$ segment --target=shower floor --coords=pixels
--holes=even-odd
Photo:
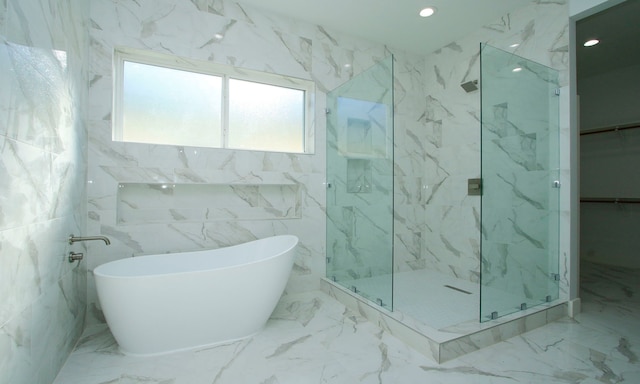
[[[479,285],[463,280],[454,278],[438,272],[429,270],[418,270],[414,271],[396,273],[393,278],[393,310],[435,329],[442,329],[465,322],[478,320],[480,308]],[[377,292],[391,292],[391,276],[387,275],[348,281],[343,281],[342,284],[347,287],[355,286],[358,290],[373,301],[378,297],[382,297],[386,295],[376,295]],[[383,303],[388,310],[387,303]]]

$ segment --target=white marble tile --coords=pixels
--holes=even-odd
[[[125,2],[93,1],[91,15],[92,57],[91,69],[92,73],[89,119],[91,128],[89,140],[89,179],[93,181],[88,190],[93,227],[115,238],[114,246],[91,256],[101,262],[137,254],[148,254],[200,247],[220,247],[285,232],[295,232],[300,238],[305,251],[296,263],[288,290],[314,289],[323,273],[323,237],[319,236],[318,223],[323,221],[324,191],[323,183],[324,161],[323,132],[315,133],[316,146],[314,154],[302,155],[152,145],[111,142],[111,53],[114,46],[126,46],[172,53],[179,56],[310,79],[320,83],[334,81],[333,74],[321,74],[313,65],[321,59],[314,52],[315,26],[267,13],[229,1],[197,1]],[[239,184],[299,184],[294,222],[256,219],[254,213],[244,211],[242,221],[232,219],[209,224],[206,220],[170,220],[164,225],[122,225],[116,221],[117,187],[122,182],[147,183],[169,182],[182,183]],[[219,41],[213,37],[217,32],[225,35]],[[323,123],[323,116],[318,113],[316,124]],[[190,212],[176,212],[182,217],[190,217]],[[321,90],[316,97],[320,106],[322,97]],[[162,221],[177,217],[164,215]],[[280,203],[269,197],[271,205]],[[205,207],[206,198],[198,199]]]
[[[4,0],[0,6],[0,76],[2,84],[0,92],[0,183],[3,193],[0,203],[0,234],[2,253],[0,272],[0,340],[1,347],[0,382],[48,384],[59,369],[82,330],[86,303],[86,264],[69,264],[65,257],[70,249],[66,239],[70,233],[79,233],[85,221],[86,128],[84,124],[84,107],[87,94],[86,63],[84,59],[88,55],[87,3],[74,0],[49,1],[29,0],[24,1]]]
[[[474,33],[458,40],[426,57],[425,64],[427,137],[426,141],[430,147],[426,157],[424,183],[426,187],[427,231],[424,236],[426,266],[443,272],[450,271],[460,277],[477,278],[479,274],[478,254],[472,253],[480,242],[478,229],[469,224],[476,220],[470,211],[458,221],[467,224],[462,230],[456,226],[442,227],[433,219],[434,215],[439,218],[453,206],[474,206],[474,212],[479,213],[479,199],[466,196],[465,179],[480,176],[480,132],[478,128],[480,113],[480,92],[465,93],[459,85],[465,81],[480,79],[479,42],[485,42],[502,49],[516,41],[522,43],[514,53],[560,70],[560,84],[566,84],[568,71],[563,47],[567,47],[566,22],[559,14],[566,15],[567,5],[565,1],[533,4],[507,15]],[[506,148],[514,149],[518,155],[513,157],[522,164],[532,167],[537,167],[536,156],[544,154],[543,150],[526,152],[521,150],[522,141],[505,138],[501,146],[495,143],[495,149],[484,146],[483,151],[499,153]],[[483,228],[500,231],[515,238],[514,232],[517,225],[532,239],[537,238],[535,226],[527,226],[519,222],[508,221],[501,226],[483,222]],[[522,126],[529,116],[527,110],[519,118],[514,110],[510,116]],[[500,167],[512,159],[505,155],[493,164]],[[565,231],[569,222],[563,217],[561,226]],[[471,241],[474,247],[462,247]],[[483,106],[492,101],[483,99]],[[499,104],[505,101],[496,101],[492,104]]]
[[[460,383],[561,383],[636,382],[640,374],[638,361],[640,334],[637,327],[617,330],[615,317],[621,308],[637,319],[640,313],[635,297],[628,297],[620,287],[637,292],[637,271],[617,271],[613,276],[624,279],[625,285],[613,280],[605,284],[584,282],[587,290],[598,289],[598,297],[584,293],[585,311],[574,320],[565,318],[439,365],[392,336],[393,323],[380,323],[380,328],[365,320],[361,313],[346,308],[321,292],[310,292],[283,297],[267,326],[261,333],[249,339],[218,347],[149,358],[132,358],[120,354],[108,330],[101,326],[89,328],[53,384],[101,384],[114,382],[139,383],[226,383],[249,382],[297,383],[306,382],[339,383],[384,383],[407,382]],[[597,268],[591,274],[595,277],[605,270]],[[516,328],[528,326],[524,324],[514,324]],[[531,319],[537,324],[543,319]],[[618,300],[621,294],[626,300]]]
[[[317,280],[324,275],[324,243],[317,228],[324,228],[325,189],[322,185],[324,170],[324,114],[316,116],[317,137],[315,155],[256,154],[244,152],[112,143],[110,134],[111,52],[113,46],[124,45],[173,53],[184,56],[313,79],[318,86],[316,101],[321,105],[326,91],[334,88],[390,54],[387,48],[325,29],[226,1],[160,2],[151,6],[149,1],[117,3],[106,1],[95,1],[92,13],[92,70],[90,119],[91,123],[89,177],[95,181],[89,190],[89,203],[93,210],[90,216],[97,218],[91,227],[111,234],[117,245],[92,257],[101,262],[132,254],[155,253],[187,248],[219,246],[281,231],[295,231],[301,238],[307,252],[296,264],[288,290],[297,291],[317,288]],[[460,81],[479,77],[477,38],[486,38],[498,43],[524,32],[528,45],[521,52],[533,58],[546,54],[545,42],[537,46],[529,28],[530,22],[561,12],[564,2],[531,5],[536,11],[523,10],[505,22],[448,46],[426,59],[398,52],[395,59],[396,161],[396,191],[400,192],[396,207],[397,270],[430,267],[476,282],[479,276],[479,201],[466,196],[466,179],[479,175],[478,94],[465,94],[459,87]],[[180,223],[147,226],[143,228],[119,227],[115,213],[116,187],[120,182],[268,182],[274,174],[302,184],[301,219],[297,222],[235,223],[197,226]],[[554,18],[552,22],[544,22],[544,31],[562,37],[564,21]],[[223,41],[214,41],[211,36],[223,29],[225,34]],[[427,121],[431,124],[432,136],[424,134]],[[197,31],[183,28],[183,24],[198,25]],[[372,269],[365,267],[357,273],[370,274]]]

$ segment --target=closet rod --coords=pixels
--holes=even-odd
[[[633,124],[618,125],[609,127],[592,129],[580,132],[581,136],[585,135],[596,134],[606,132],[612,132],[630,129],[640,128],[640,123],[631,123]]]
[[[581,197],[580,202],[597,203],[614,203],[635,204],[640,203],[640,198],[582,198]]]

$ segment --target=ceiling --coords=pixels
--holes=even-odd
[[[360,37],[418,54],[428,54],[458,39],[514,10],[533,2],[533,0],[319,0],[238,0],[239,2],[322,26],[329,29]],[[424,19],[418,15],[419,10],[427,6],[434,6],[437,10],[436,15]]]
[[[484,25],[497,20],[504,15],[538,0],[236,0],[258,8],[322,26],[330,30],[334,30],[418,54],[428,54],[471,33]],[[621,4],[576,22],[577,57],[578,79],[640,63],[640,0],[627,0]],[[419,18],[418,11],[426,6],[433,6],[438,10],[434,16],[427,18]],[[593,48],[583,48],[582,43],[590,37],[598,37],[602,42]]]
[[[576,45],[577,73],[578,79],[591,77],[598,74],[612,71],[618,69],[640,64],[640,0],[628,0],[621,4],[610,8],[581,20],[576,23]],[[597,38],[601,43],[593,47],[583,47],[583,43],[590,38]]]

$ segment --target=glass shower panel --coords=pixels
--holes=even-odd
[[[326,274],[328,278],[387,309],[392,310],[393,248],[393,57],[390,56],[329,93],[327,99],[327,263]]]
[[[481,219],[482,223],[481,244],[481,291],[480,320],[485,321],[499,317],[558,298],[559,208],[559,123],[558,71],[502,50],[483,44],[481,48],[481,136],[482,180]]]

